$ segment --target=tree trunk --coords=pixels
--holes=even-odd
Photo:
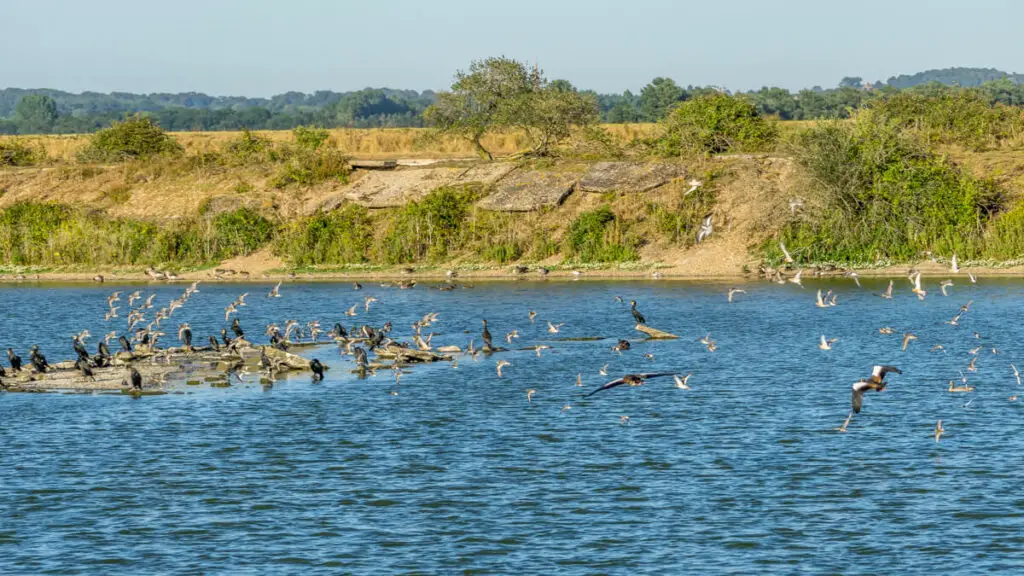
[[[493,161],[493,156],[481,143],[479,137],[475,137],[472,141],[479,155],[483,158],[489,161]]]

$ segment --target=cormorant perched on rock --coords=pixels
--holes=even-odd
[[[357,365],[363,368],[368,367],[368,360],[366,352],[362,347],[357,346],[353,348],[353,354],[355,358]]]
[[[110,363],[111,356],[109,348],[103,340],[98,343],[98,352],[94,360],[95,360],[97,367],[104,367],[109,365]]]
[[[131,344],[126,337],[122,335],[117,339],[120,345],[123,352],[132,353],[132,348]]]
[[[211,347],[214,351],[219,351],[220,349],[220,345],[216,338],[213,336],[209,336],[209,340]]]
[[[585,395],[590,396],[598,392],[612,388],[624,384],[631,386],[641,386],[648,379],[665,376],[675,375],[673,373],[643,373],[639,374],[628,374],[620,378],[607,383],[601,387]]]
[[[189,325],[186,322],[179,327],[179,332],[178,334],[179,340],[183,342],[184,348],[188,351],[192,351],[192,332]]]
[[[635,300],[631,300],[631,312],[634,318],[638,324],[646,325],[646,320],[643,314],[638,311],[636,307],[637,304]]]
[[[286,351],[288,347],[286,341],[281,337],[279,332],[274,332],[270,338],[270,343],[272,347],[284,351]]]
[[[20,357],[16,355],[12,348],[8,348],[7,351],[8,358],[12,369],[12,372],[16,373],[20,371],[22,366],[22,361]]]
[[[89,379],[94,381],[95,379],[92,369],[87,358],[80,358],[75,362],[75,367],[81,372],[83,376]]]
[[[50,366],[45,357],[39,350],[38,345],[33,345],[30,356],[30,362],[37,372],[45,373]]]
[[[314,358],[310,363],[310,368],[313,373],[312,377],[314,382],[322,381],[324,377],[324,367],[319,360]]]
[[[485,346],[485,351],[492,349],[492,336],[487,326],[487,319],[482,320],[483,325],[482,338],[484,342]]]
[[[332,335],[337,338],[348,338],[347,332],[343,326],[339,323],[336,323],[332,332]]]
[[[222,341],[225,346],[230,346],[232,341],[232,339],[228,336],[227,335],[227,330],[222,328],[221,331],[221,337]]]
[[[266,353],[266,347],[261,347],[260,366],[270,377],[273,377],[275,367],[273,363],[269,357]]]
[[[237,338],[244,338],[244,332],[241,328],[238,318],[236,318],[232,321],[231,329]]]
[[[126,370],[125,376],[122,382],[122,386],[131,388],[136,391],[141,391],[143,388],[142,377],[138,370],[133,366],[128,366]]]
[[[78,336],[73,336],[73,348],[77,355],[79,359],[84,359],[88,361],[90,355],[89,354],[84,346]]]

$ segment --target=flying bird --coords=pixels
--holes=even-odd
[[[282,282],[279,281],[272,289],[268,294],[268,297],[277,298],[281,297],[280,296],[279,290],[281,286]]]
[[[695,243],[699,245],[702,242],[709,237],[710,237],[713,231],[713,222],[712,224],[713,213],[708,213],[703,219],[700,227],[696,235]]]
[[[950,264],[951,271],[954,273],[959,273],[960,269],[959,265],[958,265],[956,253],[954,252],[951,259]]]
[[[954,285],[952,280],[948,279],[940,282],[940,289],[943,295],[944,296],[948,296],[948,289]]]
[[[914,340],[917,340],[917,336],[912,333],[908,332],[904,334],[902,341],[902,351],[906,351],[907,348],[910,342]]]
[[[854,413],[852,412],[848,414],[848,415],[843,424],[839,427],[833,430],[843,433],[847,433],[847,428],[852,419]]]
[[[890,280],[887,288],[884,292],[880,294],[881,297],[887,299],[892,300],[893,285],[893,281]]]
[[[499,360],[496,365],[496,371],[499,378],[503,377],[502,369],[507,366],[511,366],[510,362],[506,360]]]
[[[640,386],[644,384],[646,380],[666,376],[671,376],[675,373],[642,373],[638,374],[628,374],[620,378],[607,383],[584,396],[591,396],[601,391],[606,390],[625,384],[632,387],[636,386]]]
[[[851,400],[852,408],[854,413],[859,413],[862,407],[864,391],[873,390],[880,392],[886,388],[885,375],[891,372],[899,374],[903,373],[895,366],[877,365],[873,367],[872,375],[868,379],[859,381],[852,385],[852,393]]]
[[[938,443],[941,436],[945,433],[945,429],[942,425],[942,420],[940,419],[937,423],[935,428],[934,433],[935,442]],[[955,260],[955,254],[954,256],[954,262]]]
[[[554,324],[550,322],[548,322],[548,327],[547,331],[550,333],[559,333],[559,329],[563,326],[564,326],[564,323]]]
[[[730,288],[727,295],[729,303],[733,303],[735,294],[740,294],[738,293],[746,294],[745,290],[740,289],[736,288]]]
[[[689,390],[688,381],[693,373],[691,372],[686,375],[687,376],[681,377],[678,375],[673,375],[674,382],[677,389]]]
[[[822,350],[832,350],[832,344],[840,340],[838,338],[828,339],[823,335],[821,335],[820,343],[818,347]]]
[[[702,181],[695,179],[690,179],[688,183],[690,187],[684,194],[684,197],[688,195],[696,190],[703,185]]]
[[[793,263],[794,261],[790,254],[786,248],[785,244],[780,239],[779,245],[782,252],[784,256],[785,263]]]
[[[912,292],[917,296],[919,300],[924,300],[927,292],[921,288],[921,274],[918,270],[914,276],[912,281],[914,286]]]

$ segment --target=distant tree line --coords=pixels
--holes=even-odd
[[[437,92],[370,88],[352,92],[319,91],[312,94],[290,92],[269,98],[215,97],[200,93],[148,94],[82,92],[78,94],[49,89],[31,90],[12,88],[0,90],[0,134],[90,133],[102,129],[131,114],[144,113],[168,131],[283,130],[312,125],[324,127],[424,127],[424,111],[439,100]],[[785,120],[844,118],[873,99],[904,90],[935,94],[959,88],[978,89],[990,103],[1024,106],[1024,76],[985,68],[949,68],[893,77],[884,82],[865,83],[861,77],[844,77],[836,88],[816,87],[795,92],[774,86],[744,93],[762,114]],[[721,90],[715,87],[681,86],[668,77],[653,78],[637,95],[628,90],[620,94],[602,94],[580,89],[579,95],[595,100],[600,121],[610,123],[655,122],[664,119],[677,104]],[[554,81],[552,90],[572,86],[562,81]]]

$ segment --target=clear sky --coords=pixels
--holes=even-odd
[[[898,74],[952,66],[994,67],[1010,72],[1023,71],[1024,47],[1020,39],[1024,3],[1007,0],[863,0],[848,2],[821,0],[589,0],[585,1],[515,0],[508,2],[484,0],[175,0],[168,2],[117,0],[0,0],[0,87],[53,88],[74,91],[182,92],[198,91],[216,95],[266,96],[287,91],[352,90],[369,86],[418,89],[444,89],[450,84],[452,73],[474,59],[498,54],[540,64],[549,78],[566,78],[578,86],[606,92],[637,90],[655,76],[670,76],[681,84],[716,85],[745,90],[772,84],[788,88],[834,87],[843,76],[860,76],[872,81]]]

